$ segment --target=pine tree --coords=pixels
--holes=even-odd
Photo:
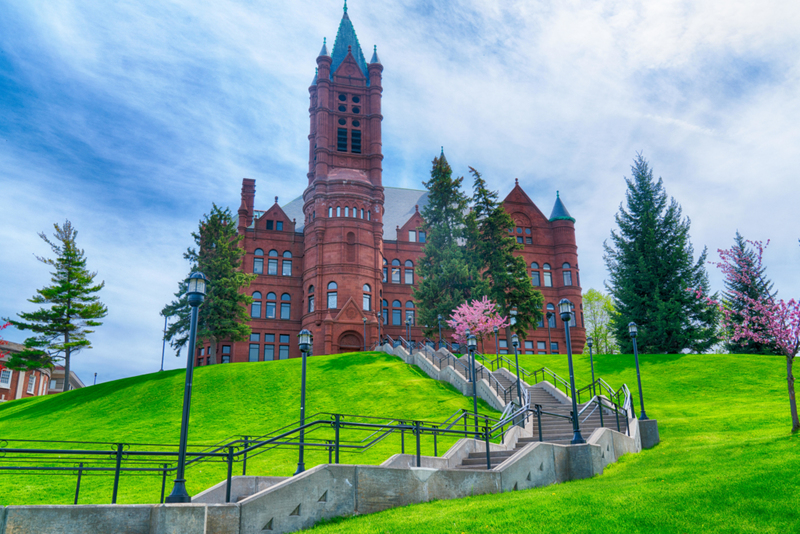
[[[221,209],[214,204],[210,214],[206,214],[200,222],[198,232],[192,233],[196,248],[190,248],[183,254],[192,266],[190,272],[200,271],[209,279],[205,300],[199,309],[197,339],[210,342],[211,363],[216,363],[216,344],[222,340],[239,341],[249,338],[251,331],[247,323],[250,319],[246,307],[252,302],[252,298],[242,293],[240,289],[248,287],[256,275],[243,273],[242,264],[245,251],[239,246],[244,237],[238,234],[229,208]],[[167,317],[177,317],[178,320],[169,325],[165,337],[176,350],[176,356],[182,347],[187,344],[190,328],[190,309],[186,295],[186,280],[180,282],[176,300],[164,307],[161,314]]]
[[[638,153],[632,166],[632,178],[626,180],[628,187],[626,194],[627,208],[621,205],[616,220],[619,230],[611,232],[611,244],[605,242],[605,259],[610,277],[609,289],[617,312],[612,319],[612,329],[622,352],[633,352],[627,324],[632,321],[639,325],[638,344],[644,353],[679,353],[686,349],[698,352],[705,352],[718,341],[716,333],[718,310],[686,290],[693,287],[708,295],[709,284],[704,265],[706,261],[706,249],[701,253],[697,261],[693,261],[693,248],[689,239],[690,220],[682,218],[681,208],[674,199],[668,199],[662,179],[654,180],[651,170],[642,155]]]
[[[741,326],[746,316],[750,318],[759,314],[751,308],[750,302],[773,302],[776,296],[772,283],[765,275],[765,267],[756,268],[757,255],[748,245],[744,239],[737,230],[734,245],[730,251],[732,263],[734,270],[726,276],[722,302],[725,308],[731,311],[729,320]],[[749,338],[744,338],[737,340],[732,339],[733,328],[729,326],[725,348],[732,353],[755,354],[782,354],[781,350],[773,343],[762,343]],[[763,330],[761,323],[757,322],[751,327],[756,331]],[[767,335],[762,332],[761,339]]]
[[[442,152],[439,157],[434,158],[431,173],[431,179],[423,184],[429,191],[428,203],[422,211],[427,237],[418,269],[419,281],[413,293],[418,309],[420,324],[436,325],[438,314],[447,320],[454,309],[474,296],[475,288],[480,279],[472,264],[466,261],[466,253],[458,241],[464,238],[465,226],[464,214],[469,203],[460,188],[464,177],[453,178],[451,168]],[[435,328],[430,328],[426,335],[432,335]]]
[[[512,218],[501,204],[497,202],[498,192],[490,191],[480,173],[470,166],[470,172],[474,178],[473,193],[473,208],[466,219],[467,236],[466,243],[467,254],[476,271],[481,273],[483,283],[479,289],[495,303],[504,315],[508,315],[513,308],[517,309],[516,324],[508,327],[506,339],[510,339],[512,330],[524,339],[528,330],[536,328],[541,317],[544,299],[541,293],[532,286],[524,259],[519,256],[514,256],[514,252],[522,248],[509,233],[509,229],[515,226]]]
[[[83,349],[92,347],[87,335],[93,332],[92,328],[103,324],[97,320],[107,316],[107,309],[96,294],[104,287],[104,282],[93,284],[97,273],[87,271],[84,251],[78,248],[76,242],[77,232],[68,219],[62,226],[55,224],[54,240],[50,240],[44,232],[37,235],[51,247],[56,259],[37,257],[39,261],[53,268],[51,280],[52,284],[39,290],[28,302],[45,305],[34,312],[24,312],[17,314],[21,320],[5,319],[21,331],[29,330],[37,335],[24,340],[25,350],[10,357],[5,366],[14,369],[39,369],[53,366],[56,361],[63,361],[65,370],[64,391],[68,391],[71,361],[73,355]]]

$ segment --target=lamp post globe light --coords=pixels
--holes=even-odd
[[[362,319],[364,327],[364,350],[366,353],[367,349],[367,335],[366,331],[367,319],[368,318],[364,317]]]
[[[495,339],[496,349],[496,357],[499,356],[498,337],[498,333],[499,329],[497,326],[493,326],[493,331]]]
[[[302,356],[301,387],[300,427],[299,452],[298,466],[295,475],[301,474],[305,470],[304,461],[304,434],[305,414],[306,382],[307,355],[311,349],[311,332],[304,328],[298,335],[299,348],[301,352]]]
[[[189,337],[183,406],[182,415],[178,462],[176,476],[171,494],[165,498],[165,503],[191,503],[191,499],[186,490],[184,473],[185,475],[186,454],[188,434],[188,426],[190,411],[192,382],[193,376],[193,363],[194,359],[199,307],[205,298],[207,277],[199,272],[193,272],[187,280],[187,300],[191,308]]]
[[[519,340],[517,334],[513,334],[511,339],[512,341],[512,345],[514,349],[516,369],[517,381],[517,390],[518,398],[521,408],[522,404],[521,389],[519,368],[518,357]],[[524,418],[523,423],[524,425]]]
[[[570,332],[570,322],[572,318],[572,311],[573,305],[566,297],[559,302],[559,308],[560,316],[565,326],[566,345],[567,347],[571,391],[573,410],[573,435],[572,444],[581,444],[585,442],[580,433],[576,396],[574,372],[572,358],[572,354]]]
[[[632,339],[635,359],[640,402],[641,412],[640,420],[647,420],[648,418],[645,412],[643,400],[642,389],[638,356],[638,350],[636,338],[638,331],[638,327],[635,322],[630,322],[628,326],[629,328],[629,333]]]
[[[473,335],[468,329],[465,333],[467,338],[467,345],[470,361],[471,378],[473,389],[473,400],[474,414],[475,432],[478,433],[478,420],[477,397],[476,372],[475,365],[475,353],[477,346],[477,340],[474,334]]]
[[[593,339],[590,335],[587,339],[587,343],[590,353],[590,362],[592,378],[592,386],[593,396],[596,395],[595,384],[595,376],[593,366],[593,355],[592,351],[593,343]]]

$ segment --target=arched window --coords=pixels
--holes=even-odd
[[[337,206],[336,209],[336,215],[337,217],[341,217],[341,207]]]
[[[414,281],[414,266],[412,260],[406,260],[404,263],[405,270],[404,274],[405,278],[405,284],[413,285]]]
[[[531,265],[531,269],[539,269],[539,264],[536,262],[532,262]]]
[[[531,262],[531,273],[532,285],[535,287],[539,287],[541,284],[541,275],[539,271],[539,264],[536,262]]]
[[[371,292],[371,288],[369,284],[364,284],[362,288],[363,292],[362,309],[365,311],[371,311],[371,298],[372,300]]]
[[[271,257],[278,257],[278,251],[274,249],[273,249],[269,251],[268,255]]]
[[[292,258],[292,255],[290,251],[285,251],[283,254],[283,258],[285,258],[282,263],[282,276],[292,276],[292,260],[289,258]]]
[[[330,282],[327,287],[328,291],[327,296],[327,309],[338,309],[338,297],[337,286],[336,282]]]
[[[261,303],[262,294],[259,291],[253,292],[252,297],[254,299],[251,305],[251,317],[256,318],[261,318],[262,301]]]
[[[368,221],[371,220],[371,212],[368,210],[366,214],[367,215],[367,219]]]
[[[547,310],[546,316],[547,316],[549,328],[556,328],[556,318],[555,307],[553,303],[548,303],[546,308]]]
[[[333,207],[328,207],[328,217],[331,218],[333,217]]]
[[[281,307],[280,318],[283,320],[289,320],[291,313],[291,297],[288,293],[284,293],[281,297]]]
[[[412,326],[415,325],[415,312],[414,308],[415,308],[413,301],[407,301],[405,305],[405,317],[406,321],[409,321]]]
[[[315,286],[311,285],[308,290],[308,313],[311,313],[315,311],[314,291],[314,287]]]
[[[552,287],[552,274],[550,271],[551,267],[548,263],[544,263],[543,265],[544,273],[543,272],[544,280],[544,287]]]
[[[382,282],[387,284],[388,280],[388,263],[386,259],[384,257],[383,261]]]
[[[276,302],[277,297],[275,293],[269,292],[266,297],[266,313],[265,317],[268,319],[275,319],[276,315]]]
[[[360,218],[363,219],[364,219],[364,210],[362,207],[360,210]]]
[[[400,266],[400,262],[397,258],[392,261],[392,280],[391,278],[392,283],[397,283],[397,284],[401,283]]]
[[[263,269],[264,261],[263,257],[255,257],[253,261],[253,274],[263,274]],[[258,256],[263,256],[263,250],[257,248],[255,255]]]
[[[402,324],[402,303],[398,300],[394,300],[392,303],[392,325],[399,326]]]
[[[346,206],[344,209],[344,215],[345,217],[349,217],[349,207]]]
[[[573,285],[572,282],[572,272],[570,271],[571,267],[569,263],[566,262],[562,264],[563,282],[564,286],[569,286]]]
[[[388,316],[389,310],[388,301],[384,299],[383,301],[382,299],[382,309],[381,311],[384,325],[388,324]]]
[[[254,255],[259,256],[263,256],[264,254],[263,249],[259,248],[258,248],[254,251]]]

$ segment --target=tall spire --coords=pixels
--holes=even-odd
[[[331,76],[333,75],[344,60],[347,54],[349,50],[365,77],[369,78],[367,63],[364,56],[352,23],[347,12],[346,0],[345,2],[343,16],[341,20],[331,54],[332,59],[331,72]]]
[[[326,38],[324,38],[323,41],[323,46],[319,54],[319,56],[329,56],[326,43]]]
[[[559,192],[557,190],[557,197],[549,221],[562,220],[568,220],[574,223],[575,219],[570,215],[565,206],[560,198]]]
[[[373,55],[370,61],[370,64],[380,64],[380,60],[377,54],[377,45],[374,45],[374,50]]]

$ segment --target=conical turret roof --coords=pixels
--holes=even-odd
[[[575,219],[571,216],[560,198],[559,192],[557,190],[557,197],[551,215],[549,219],[551,222],[557,220],[567,220],[575,222]]]
[[[347,13],[347,6],[345,1],[344,9],[344,13],[338,29],[331,56],[332,60],[331,75],[333,75],[346,57],[349,48],[355,60],[364,75],[368,80],[368,67],[352,23]]]

